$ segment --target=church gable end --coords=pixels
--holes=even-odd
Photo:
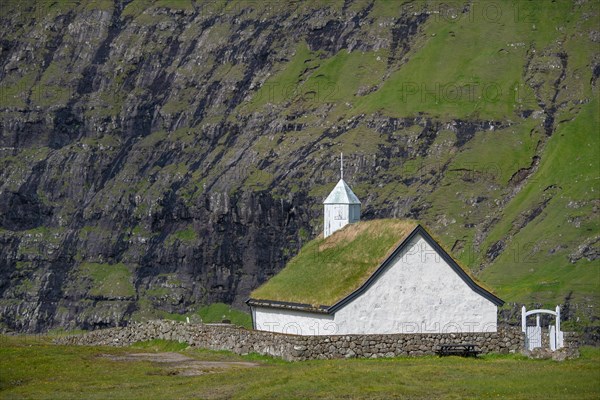
[[[438,256],[442,258],[463,281],[471,289],[497,306],[502,306],[505,302],[478,284],[463,267],[458,264],[421,225],[418,225],[391,254],[361,287],[340,301],[333,305],[328,310],[331,312],[335,312],[364,292],[394,263],[397,258],[417,236],[421,236],[426,243],[433,248]]]
[[[418,227],[411,234],[361,287],[341,301],[330,307],[328,311],[334,314],[339,333],[407,333],[430,332],[489,332],[496,331],[497,315],[497,307],[502,301],[482,288],[447,255],[422,227]]]

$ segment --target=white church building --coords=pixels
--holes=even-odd
[[[300,335],[363,334],[475,332],[495,332],[497,328],[497,310],[504,302],[481,284],[440,245],[423,226],[414,221],[392,220],[379,220],[360,222],[360,201],[342,178],[324,202],[324,234],[308,244],[281,272],[252,293],[247,303],[251,309],[254,329]],[[344,246],[344,252],[351,252],[354,245],[358,249],[370,240],[378,240],[377,226],[385,229],[393,244],[390,248],[382,249],[380,258],[376,260],[357,259],[356,267],[351,264],[354,256],[337,260],[332,258],[337,246]],[[333,290],[337,295],[328,295]]]

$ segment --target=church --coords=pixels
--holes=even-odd
[[[285,268],[253,292],[247,302],[251,309],[254,329],[290,334],[307,335],[478,332],[495,332],[497,328],[497,310],[504,302],[475,278],[436,241],[430,232],[416,221],[391,219],[360,221],[360,201],[344,180],[342,167],[340,180],[324,202],[324,234],[307,243]]]

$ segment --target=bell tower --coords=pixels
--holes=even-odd
[[[329,236],[349,223],[354,223],[360,221],[360,201],[343,179],[343,152],[340,161],[340,180],[325,200],[324,203],[324,238]]]

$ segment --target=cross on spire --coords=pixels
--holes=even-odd
[[[341,153],[341,156],[340,161],[341,165],[340,169],[341,179],[343,179],[343,153]]]

